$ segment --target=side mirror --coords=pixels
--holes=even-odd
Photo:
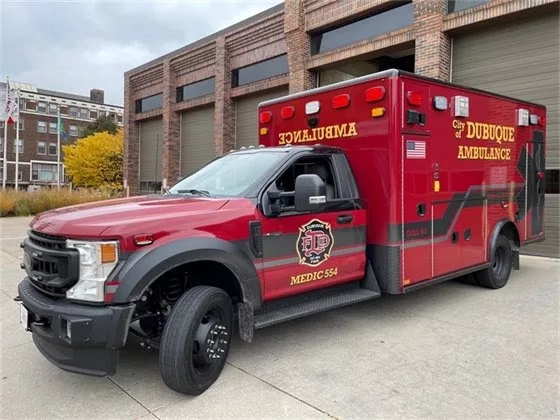
[[[326,202],[326,187],[324,182],[317,174],[304,174],[297,177],[295,185],[295,210],[298,212],[304,212],[317,210],[322,208]]]

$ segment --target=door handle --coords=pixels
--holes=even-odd
[[[353,218],[353,216],[351,215],[341,215],[337,217],[337,221],[339,224],[343,224],[352,222]]]

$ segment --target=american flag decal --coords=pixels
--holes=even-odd
[[[426,145],[425,141],[407,140],[406,143],[406,155],[407,159],[426,159]]]

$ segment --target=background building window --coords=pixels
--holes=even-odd
[[[4,138],[0,137],[0,152],[3,152],[4,150]]]
[[[37,109],[37,105],[35,101],[30,100],[26,100],[25,103],[25,108],[26,110],[30,110],[34,111]]]
[[[478,6],[489,2],[491,0],[447,0],[447,13],[453,13]]]
[[[215,93],[215,76],[207,79],[196,82],[177,88],[177,102],[185,101],[193,98],[200,97],[210,94]]]
[[[152,110],[157,109],[162,107],[162,94],[161,93],[152,96],[137,100],[135,103],[135,112],[137,113],[146,112]]]
[[[49,149],[48,151],[50,156],[56,156],[57,154],[57,144],[55,143],[49,143]]]
[[[16,145],[18,146],[17,149],[18,149],[17,153],[21,154],[22,152],[23,154],[23,139],[20,138],[18,143],[15,138],[14,140],[13,151],[14,155],[16,153]]]
[[[49,182],[53,182],[57,181],[57,168],[56,164],[46,164],[32,163],[32,180],[35,181]]]
[[[38,141],[37,146],[37,154],[40,155],[46,155],[46,143],[43,141]]]
[[[374,38],[385,33],[391,32],[414,24],[414,14],[412,2],[405,3],[401,1],[388,2],[392,5],[401,4],[393,8],[342,26],[320,33],[312,35],[311,40],[311,54],[318,54],[333,50],[362,40]]]
[[[46,122],[44,121],[38,121],[37,124],[37,131],[40,133],[46,133],[47,131]]]
[[[122,115],[118,115],[117,117],[117,121],[118,123],[122,123],[123,121],[123,117]]]
[[[75,117],[79,116],[78,115],[78,108],[72,106],[68,108],[68,112],[70,116]]]
[[[74,125],[70,125],[69,128],[69,135],[72,136],[78,136],[78,127]]]
[[[289,70],[288,65],[287,55],[283,54],[257,63],[233,70],[232,73],[232,86],[235,87],[281,75],[288,74]]]
[[[47,105],[46,102],[38,102],[37,110],[42,113],[46,113],[47,109]]]
[[[89,117],[89,109],[85,108],[80,108],[80,118],[84,119],[88,119]]]
[[[24,118],[20,116],[19,121],[19,130],[22,131],[24,130]]]
[[[56,122],[49,122],[49,133],[52,134],[57,134],[57,126]]]
[[[57,104],[53,103],[49,103],[49,114],[57,114],[58,110],[58,108]]]
[[[98,117],[98,112],[94,110],[90,110],[90,118],[93,119],[97,119]]]

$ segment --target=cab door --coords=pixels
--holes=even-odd
[[[366,258],[365,245],[365,231],[366,225],[365,210],[356,209],[355,202],[348,189],[348,185],[336,177],[331,157],[308,157],[297,160],[278,176],[265,192],[263,199],[261,225],[263,240],[263,259],[264,297],[266,301],[363,278]],[[295,211],[290,200],[284,201],[279,214],[267,215],[267,210],[271,202],[266,198],[269,190],[291,191],[295,190],[295,179],[299,174],[308,173],[309,168],[318,163],[326,165],[330,170],[326,182],[331,188],[331,194],[323,211],[300,214]]]

